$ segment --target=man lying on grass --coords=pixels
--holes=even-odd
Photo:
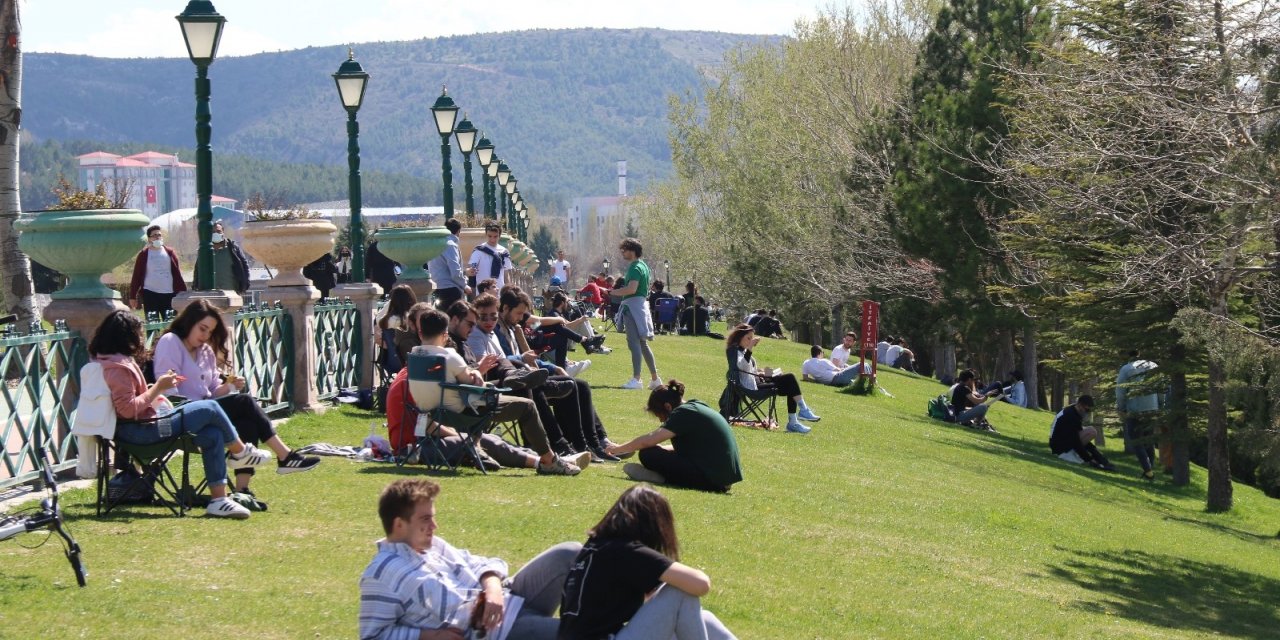
[[[507,564],[500,559],[476,556],[436,536],[436,501],[441,487],[430,480],[405,478],[391,483],[379,497],[378,511],[387,537],[377,542],[378,551],[360,579],[359,637],[363,640],[460,640],[474,636],[466,630],[483,628],[491,640],[515,639],[555,640],[560,622],[554,617],[570,567],[583,545],[569,541],[549,548],[529,562],[507,582]]]

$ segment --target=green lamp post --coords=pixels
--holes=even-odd
[[[516,192],[517,180],[512,174],[504,186],[505,194],[504,198],[506,206],[508,228],[514,230],[515,209],[512,197]]]
[[[496,197],[497,173],[500,162],[498,158],[494,157],[489,165],[486,169],[485,175],[487,179],[486,208],[487,217],[491,219],[497,219],[497,204]]]
[[[497,206],[499,199],[502,205],[500,214],[500,218],[504,223],[508,222],[507,218],[508,214],[508,206],[505,194],[506,185],[511,177],[511,172],[506,164],[498,160],[498,167],[496,172],[497,184],[497,188],[495,191],[495,216],[497,213]],[[497,190],[503,191],[503,196],[498,198]]]
[[[459,151],[464,155],[464,176],[465,210],[468,217],[472,217],[474,213],[473,183],[471,173],[471,154],[476,144],[477,130],[464,113],[463,119],[455,127],[454,132]]]
[[[361,210],[362,201],[357,113],[362,103],[369,76],[355,59],[353,52],[350,48],[348,60],[343,62],[333,77],[338,90],[340,99],[348,114],[347,131],[348,137],[349,190],[350,218],[349,225],[352,256],[351,275],[351,282],[363,282],[365,278],[364,265],[365,250],[364,245],[365,234]]]
[[[527,233],[530,223],[527,211],[522,205],[519,215],[521,235],[522,242],[528,242]]]
[[[212,182],[210,83],[208,77],[208,68],[215,59],[226,18],[219,14],[209,0],[190,0],[183,13],[175,17],[180,24],[189,56],[198,69],[195,83],[196,101],[196,177],[198,240],[197,280],[210,286],[214,286],[215,278],[212,250],[212,212],[211,208]]]
[[[435,102],[431,108],[441,140],[443,190],[444,211],[446,220],[450,219],[454,216],[449,137],[453,134],[458,108],[452,99],[447,94],[447,87],[443,87],[441,95]]]
[[[491,217],[492,212],[489,204],[489,183],[490,177],[488,173],[489,167],[493,162],[493,155],[494,147],[491,141],[481,133],[481,137],[475,147],[475,152],[482,171],[481,175],[482,189],[482,205],[484,216],[487,218]]]

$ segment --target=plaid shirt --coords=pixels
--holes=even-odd
[[[482,590],[480,579],[486,573],[494,573],[501,579],[506,579],[508,567],[501,559],[476,556],[453,547],[439,537],[433,537],[432,547],[421,555],[405,543],[378,541],[378,551],[360,579],[359,637],[363,640],[417,640],[422,629],[437,629],[449,626],[466,628],[470,616],[470,604]]]

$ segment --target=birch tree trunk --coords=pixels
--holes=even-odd
[[[20,46],[19,0],[0,0],[0,26],[3,30],[3,40],[0,44],[0,292],[3,296],[3,313],[17,314],[20,327],[35,319],[30,261],[18,248],[18,233],[13,227],[21,211],[19,154],[20,144],[22,60]]]

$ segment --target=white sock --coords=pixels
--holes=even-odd
[[[798,422],[796,413],[788,413],[788,424],[797,424]]]

